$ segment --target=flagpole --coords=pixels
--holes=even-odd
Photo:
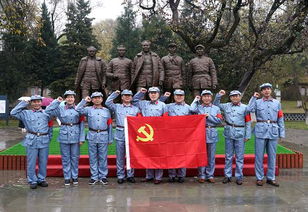
[[[127,170],[130,170],[131,169],[130,160],[129,142],[128,133],[128,128],[127,117],[125,117],[124,121],[124,125],[125,139],[126,159],[126,166]]]

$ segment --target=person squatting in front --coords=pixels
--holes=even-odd
[[[233,156],[235,152],[236,164],[235,177],[237,185],[242,185],[243,181],[243,171],[244,161],[245,143],[250,139],[251,135],[251,117],[246,105],[241,102],[241,93],[237,90],[231,91],[229,95],[231,102],[225,103],[220,103],[221,97],[227,93],[222,89],[215,97],[214,104],[220,108],[224,115],[225,122],[226,124],[224,128],[225,146],[225,166],[224,173],[225,177],[223,181],[224,184],[231,182],[232,176],[232,166]]]
[[[12,110],[10,114],[23,122],[27,131],[27,133],[23,141],[23,146],[27,147],[26,148],[27,160],[27,179],[31,189],[36,189],[38,185],[42,187],[48,187],[48,183],[46,182],[47,164],[49,151],[50,133],[50,129],[48,123],[51,119],[51,114],[41,108],[42,103],[42,97],[39,95],[34,95],[30,97],[30,101],[22,101]],[[38,172],[36,175],[36,162],[38,158]],[[30,105],[30,109],[25,109]]]
[[[124,183],[125,177],[125,144],[124,127],[124,123],[125,117],[130,116],[137,116],[140,112],[139,108],[131,104],[133,94],[131,90],[126,89],[121,92],[118,90],[112,93],[107,99],[105,105],[115,114],[116,122],[116,130],[115,134],[116,146],[116,156],[117,176],[118,180],[116,181],[120,184]],[[134,171],[135,170],[131,169],[127,171],[127,182],[135,183],[134,175]],[[116,105],[113,101],[121,94],[122,104],[117,103]]]
[[[108,184],[107,176],[108,174],[108,168],[107,159],[108,145],[113,143],[112,122],[111,115],[109,109],[102,106],[103,100],[103,94],[100,92],[94,92],[90,97],[88,96],[80,102],[77,106],[76,110],[82,115],[86,115],[88,121],[89,131],[87,134],[89,156],[91,177],[89,184],[93,185],[99,182],[104,185]],[[92,102],[94,106],[86,106],[86,104]]]
[[[216,127],[222,123],[222,117],[220,109],[216,106],[212,104],[212,97],[213,95],[211,91],[207,90],[202,90],[201,96],[196,96],[194,100],[191,105],[193,111],[198,114],[204,114],[206,119],[206,140],[207,154],[208,166],[204,167],[199,167],[198,169],[199,173],[198,180],[199,183],[203,183],[207,180],[210,183],[215,183],[214,176],[215,166],[215,162],[216,144],[219,138],[218,133]]]
[[[59,97],[52,102],[46,109],[53,116],[57,117],[61,123],[59,135],[57,140],[60,144],[63,171],[64,179],[64,185],[69,186],[72,180],[73,185],[78,185],[78,169],[80,153],[80,145],[85,141],[84,122],[84,116],[79,114],[76,109],[75,102],[76,92],[69,90],[64,93],[64,101],[62,97]]]

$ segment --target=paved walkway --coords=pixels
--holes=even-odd
[[[88,178],[81,178],[79,187],[63,187],[63,178],[48,178],[49,188],[39,188],[35,190],[30,190],[26,182],[25,175],[25,171],[0,171],[0,211],[22,211],[26,212],[39,211],[75,211],[107,211],[114,212],[118,211],[157,212],[168,212],[172,211],[177,212],[222,211],[235,212],[248,211],[246,212],[261,211],[308,211],[308,159],[304,157],[304,169],[281,169],[278,179],[281,186],[277,188],[267,185],[260,187],[255,186],[255,177],[246,177],[242,186],[237,186],[234,182],[227,185],[221,184],[222,178],[217,178],[216,184],[200,184],[195,181],[195,178],[188,178],[184,184],[168,184],[164,178],[164,183],[157,185],[142,183],[137,179],[138,183],[118,185],[115,178],[111,178],[108,186],[97,185],[93,186],[87,185]],[[21,133],[8,131],[0,129],[0,133],[1,143],[5,143],[8,147],[20,139]],[[292,143],[284,141],[280,143],[290,148],[301,151],[308,156],[308,148],[304,142],[304,137],[298,139],[290,140]],[[13,135],[7,137],[9,141],[4,141],[5,134]],[[301,139],[303,142],[296,143]],[[304,131],[305,137],[308,138]],[[296,136],[298,132],[294,132]]]

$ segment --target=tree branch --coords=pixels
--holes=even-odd
[[[270,10],[267,15],[264,21],[260,26],[261,26],[257,32],[259,34],[263,33],[266,30],[270,20],[271,20],[271,19],[273,15],[276,11],[285,1],[286,0],[275,0],[272,5]]]
[[[222,0],[222,4],[220,10],[218,12],[217,18],[215,24],[214,30],[211,36],[208,40],[209,41],[206,41],[207,44],[212,42],[215,38],[217,35],[219,28],[221,22],[222,16],[226,7],[226,0]]]
[[[148,7],[147,6],[143,6],[142,2],[143,4],[143,0],[139,0],[139,7],[140,7],[145,10],[154,10],[156,5],[156,0],[152,0],[152,6]]]
[[[224,41],[211,42],[213,43],[209,44],[210,48],[221,48],[229,44],[230,40],[232,37],[232,36],[240,22],[240,18],[239,11],[241,8],[242,7],[246,5],[242,4],[242,0],[238,0],[236,5],[234,6],[233,11],[233,15],[234,19],[233,23],[231,27],[227,33],[227,34],[223,40]]]
[[[194,8],[196,8],[201,11],[204,12],[204,10],[200,7],[196,5],[193,3],[192,4],[192,0],[185,0],[185,2]]]
[[[253,10],[254,12],[254,0],[250,0],[248,1],[249,7],[249,12],[248,19],[249,27],[253,33],[255,37],[255,42],[258,38],[259,34],[258,34],[254,25]]]
[[[180,1],[181,0],[169,0],[170,10],[171,8],[172,14],[172,23],[177,25],[178,23],[179,17],[178,8]]]

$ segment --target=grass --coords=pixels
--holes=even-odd
[[[302,107],[298,108],[296,105],[298,103],[295,101],[287,101],[283,100],[281,103],[283,112],[286,113],[304,113],[304,111]]]
[[[19,143],[1,152],[0,151],[0,155],[25,155],[26,153],[25,148]],[[60,153],[59,144],[56,140],[57,137],[59,133],[59,128],[54,128],[54,132],[52,140],[50,143],[49,152],[49,154],[54,155],[59,155]],[[224,150],[225,146],[224,138],[222,134],[223,132],[223,128],[218,128],[219,134],[219,142],[217,143],[216,154],[224,154]],[[254,138],[253,137],[252,139],[245,143],[245,154],[254,154]],[[278,144],[277,153],[291,154],[295,153],[294,152]],[[83,155],[87,155],[88,153],[88,146],[86,141],[81,147],[80,150],[80,154]],[[108,155],[114,155],[115,153],[115,142],[112,143],[114,144],[109,145],[108,148]]]
[[[308,130],[308,125],[306,125],[304,121],[288,121],[286,122],[285,123],[285,127],[289,129],[295,129]]]
[[[8,123],[8,125],[6,125],[6,120],[1,119],[0,122],[0,128],[16,127],[18,127],[19,120],[14,120],[10,119]]]

